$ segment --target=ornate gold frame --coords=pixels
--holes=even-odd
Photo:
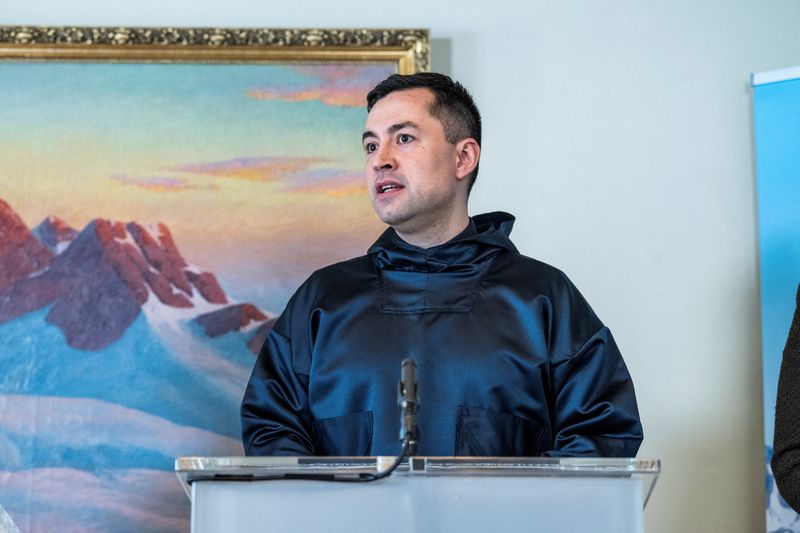
[[[334,62],[396,62],[399,73],[405,74],[430,70],[430,43],[428,30],[422,29],[257,29],[55,27],[0,26],[0,60],[118,61],[123,62],[204,62],[237,63],[317,61]]]

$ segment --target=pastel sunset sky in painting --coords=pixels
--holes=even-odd
[[[269,311],[279,312],[289,295],[311,271],[325,264],[362,254],[383,229],[372,212],[363,182],[363,157],[360,140],[366,114],[363,97],[373,85],[394,71],[394,65],[265,65],[0,63],[0,194],[31,228],[53,214],[79,230],[94,218],[167,224],[187,262],[215,271],[229,295],[240,301],[250,301]]]

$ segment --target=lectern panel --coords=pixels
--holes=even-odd
[[[290,480],[259,481],[246,483],[214,482],[199,482],[192,485],[193,499],[192,532],[197,533],[228,531],[244,531],[258,533],[287,532],[333,532],[434,533],[438,532],[481,533],[491,532],[518,533],[544,532],[583,533],[639,533],[643,531],[641,508],[641,482],[621,479],[578,479],[503,477],[482,478],[448,477],[413,479],[403,475],[377,482],[361,484]]]
[[[194,533],[226,531],[269,532],[380,532],[385,533],[490,532],[641,533],[643,529],[643,509],[661,467],[657,460],[612,459],[599,458],[413,457],[384,480],[358,483],[361,475],[384,472],[394,460],[390,457],[321,457],[209,458],[189,457],[176,460],[176,472],[192,498],[192,529]]]

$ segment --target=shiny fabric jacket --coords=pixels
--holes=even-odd
[[[396,401],[402,359],[416,358],[420,400],[418,454],[432,456],[634,456],[643,438],[634,391],[627,368],[610,333],[565,275],[555,268],[520,254],[508,238],[515,218],[502,212],[474,217],[469,227],[452,241],[426,250],[410,245],[388,229],[363,257],[328,266],[314,273],[295,293],[264,344],[245,392],[241,408],[244,449],[248,455],[396,455],[399,451],[400,412]]]

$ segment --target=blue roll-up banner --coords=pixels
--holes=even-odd
[[[782,356],[795,308],[795,297],[800,279],[800,67],[753,75],[754,113],[758,189],[758,212],[760,256],[762,336],[763,363],[766,481],[766,528],[769,533],[800,532],[800,516],[787,505],[778,492],[769,463],[772,456],[777,386]]]

